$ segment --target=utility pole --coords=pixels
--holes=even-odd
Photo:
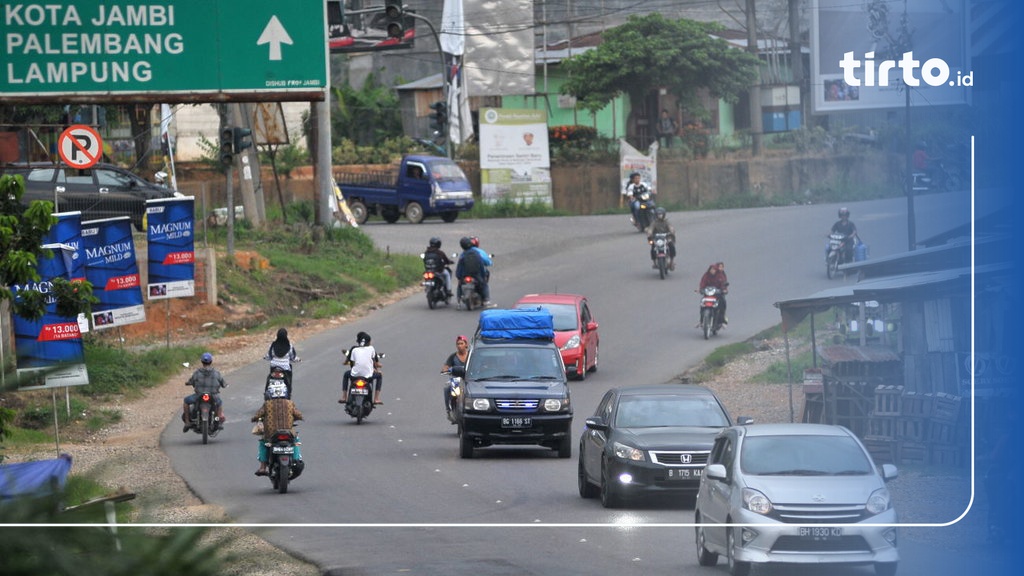
[[[257,208],[254,189],[251,153],[254,149],[252,145],[250,123],[242,111],[242,104],[235,103],[230,105],[230,123],[242,137],[236,137],[234,153],[239,173],[241,197],[245,218],[258,227],[263,223],[260,215],[262,211]],[[240,130],[249,132],[245,134],[238,132]]]
[[[763,123],[760,99],[761,95],[760,86],[761,81],[760,74],[760,69],[758,69],[758,77],[755,84],[751,86],[749,93],[750,131],[752,139],[751,153],[754,158],[760,156],[762,151],[762,141]],[[756,24],[755,0],[746,0],[746,20],[748,49],[754,56],[759,58]]]

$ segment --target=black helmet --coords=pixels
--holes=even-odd
[[[434,248],[440,248],[442,244],[441,238],[437,237],[432,237],[429,241],[429,247]]]
[[[371,340],[370,335],[365,332],[361,331],[357,334],[357,344],[361,346],[366,346],[370,344]]]
[[[286,328],[281,327],[277,332],[277,338],[283,340],[288,338],[288,333],[286,329]]]
[[[843,207],[839,209],[838,213],[838,217],[841,219],[845,217],[849,217],[850,216],[850,212],[848,208],[844,207]]]
[[[473,244],[471,238],[467,237],[462,237],[459,242],[460,246],[463,250],[468,250],[472,248]]]
[[[667,213],[665,208],[661,207],[657,207],[655,210],[655,214],[658,219],[663,220],[666,218]]]
[[[642,175],[638,172],[633,171],[635,172],[630,173],[629,178],[631,179],[635,177],[641,176]]]

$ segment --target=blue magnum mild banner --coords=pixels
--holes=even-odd
[[[177,198],[147,200],[148,280],[147,292],[150,300],[195,296],[194,197],[181,197]]]
[[[58,244],[70,249],[61,251],[70,280],[86,280],[85,267],[85,256],[81,236],[81,212],[75,211],[52,214],[57,218],[57,223],[52,226],[43,240],[43,244]],[[77,316],[80,329],[83,333],[88,332],[90,328],[88,319],[84,313]]]
[[[129,216],[82,222],[82,239],[86,262],[86,278],[93,284],[93,294],[100,301],[92,306],[93,328],[98,330],[145,321],[145,313],[139,273]]]
[[[74,250],[61,252],[64,258],[70,280],[85,280],[85,261],[81,231],[82,225],[81,212],[75,212],[66,212],[53,214],[57,219],[57,223],[51,227],[47,234],[43,239],[43,244],[59,244],[67,246]]]
[[[77,318],[59,316],[56,311],[56,299],[52,294],[53,278],[70,278],[65,262],[71,259],[72,248],[58,244],[46,244],[42,247],[52,250],[52,257],[40,259],[38,265],[40,281],[11,287],[16,297],[21,290],[36,290],[47,296],[44,316],[38,320],[29,320],[12,313],[15,336],[16,359],[19,375],[39,373],[37,384],[23,385],[21,389],[36,389],[66,386],[85,385],[89,383],[84,358],[84,348]]]

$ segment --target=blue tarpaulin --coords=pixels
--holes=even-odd
[[[479,328],[479,334],[482,338],[505,339],[554,339],[552,314],[547,310],[539,307],[531,309],[497,309],[485,310],[480,313]]]
[[[0,465],[0,499],[4,500],[22,496],[36,496],[47,495],[63,489],[72,464],[72,459],[70,455],[64,454],[57,459]]]

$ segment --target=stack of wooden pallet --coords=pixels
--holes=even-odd
[[[905,392],[903,386],[877,386],[874,396],[874,408],[869,418],[868,428],[863,440],[877,462],[904,464],[933,464],[949,466],[959,466],[959,451],[956,440],[956,425],[960,410],[960,397],[942,393],[927,393]]]

